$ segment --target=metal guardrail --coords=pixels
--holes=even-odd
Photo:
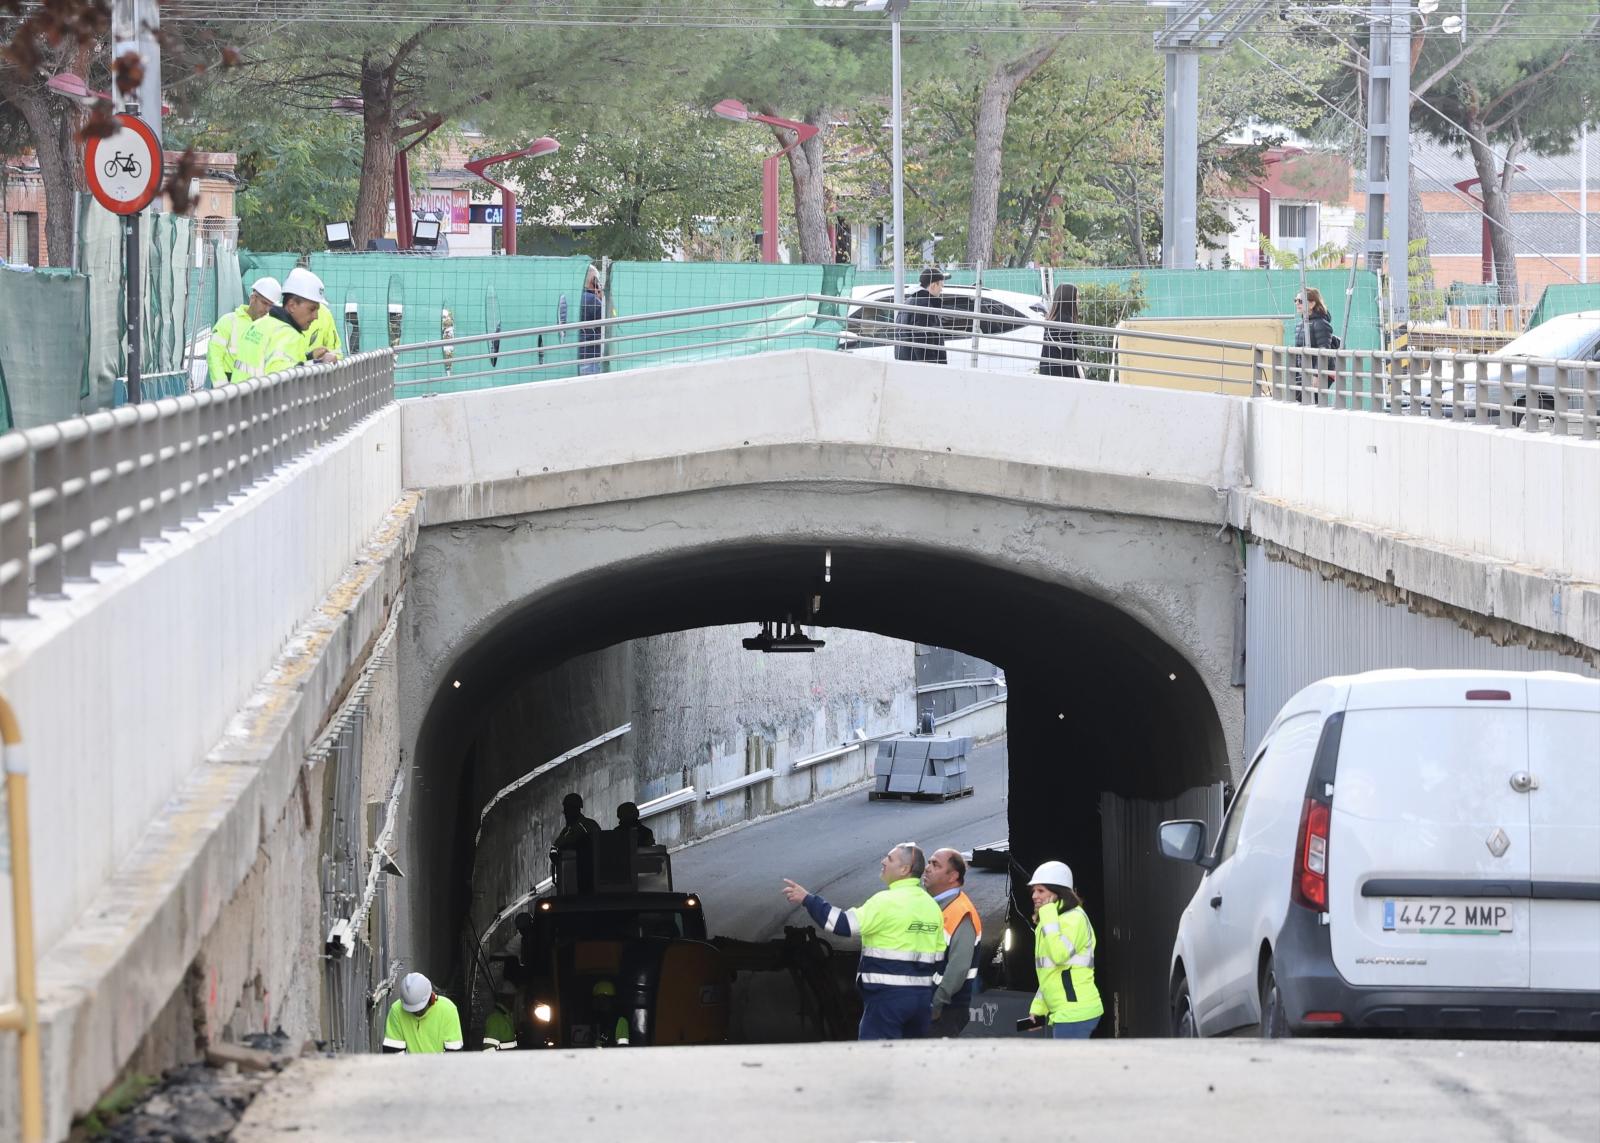
[[[32,597],[62,597],[67,582],[92,581],[94,567],[117,564],[119,553],[136,551],[165,532],[181,530],[294,459],[342,433],[394,399],[391,352],[383,349],[330,365],[305,366],[267,378],[106,411],[0,436],[0,618],[27,617]]]
[[[819,343],[841,352],[886,355],[910,343],[897,315],[918,314],[940,317],[949,364],[1009,373],[1036,372],[1047,333],[1063,334],[1079,353],[1079,370],[1090,380],[1266,397],[1338,409],[1360,409],[1597,439],[1600,434],[1600,362],[1497,358],[1451,352],[1319,350],[1190,336],[1141,327],[1109,327],[1053,322],[1031,315],[987,313],[979,291],[976,311],[804,294],[430,341],[396,348],[396,393],[442,381],[467,389],[508,380],[506,369],[526,380],[572,374],[571,333],[599,331],[601,353],[594,366],[612,372],[643,365],[685,363],[742,356]],[[442,364],[429,355],[449,348],[453,373],[447,378],[422,375]],[[566,350],[559,360],[541,360],[558,341]]]

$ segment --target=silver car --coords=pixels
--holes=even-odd
[[[1548,361],[1600,362],[1600,310],[1559,315],[1526,332],[1493,353],[1442,363],[1439,372],[1441,410],[1452,413],[1454,394],[1452,383],[1458,375],[1462,383],[1461,398],[1467,417],[1494,420],[1507,410],[1513,423],[1520,423],[1532,387],[1534,408],[1544,411],[1555,410],[1556,369]],[[1420,378],[1416,383],[1417,398],[1424,409],[1431,405],[1428,381]],[[1575,378],[1566,382],[1569,386],[1577,383]]]

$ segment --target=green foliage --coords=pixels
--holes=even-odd
[[[1081,324],[1113,328],[1121,321],[1135,318],[1145,307],[1144,283],[1140,275],[1134,273],[1124,281],[1088,282],[1079,285],[1079,320]],[[1086,379],[1106,380],[1110,377],[1114,360],[1114,335],[1086,335],[1080,352]]]
[[[696,253],[753,261],[756,252],[750,237],[759,225],[759,174],[761,161],[770,151],[770,139],[754,130],[730,130],[722,122],[689,108],[666,108],[599,127],[550,157],[508,164],[511,175],[523,189],[524,230],[531,244],[545,232],[576,224],[587,226],[582,243],[591,256],[605,255],[615,260],[658,260],[680,246]]]
[[[1416,322],[1437,321],[1444,316],[1444,308],[1439,291],[1429,288],[1431,269],[1431,256],[1428,251],[1428,238],[1413,238],[1408,241],[1408,279],[1411,321]]]
[[[156,1077],[136,1073],[125,1077],[108,1094],[98,1101],[81,1122],[80,1129],[90,1139],[96,1139],[106,1134],[118,1117],[137,1106],[158,1081]]]
[[[325,241],[324,223],[351,219],[358,188],[362,146],[359,120],[353,117],[327,114],[282,119],[244,120],[223,128],[196,131],[192,125],[174,124],[170,132],[178,146],[237,152],[240,184],[234,201],[240,221],[240,245],[254,250],[307,252],[322,249]]]
[[[1305,260],[1294,251],[1278,247],[1263,235],[1259,240],[1262,252],[1269,260],[1268,268],[1281,269],[1298,269],[1303,265],[1308,269],[1321,269],[1336,268],[1345,264],[1347,252],[1345,247],[1333,242],[1326,243],[1311,251]]]

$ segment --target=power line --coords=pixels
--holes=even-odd
[[[1558,271],[1575,282],[1579,280],[1574,274],[1542,252],[1533,248],[1531,243],[1517,235],[1512,228],[1505,226],[1481,209],[1474,200],[1424,165],[1413,161],[1411,165],[1429,177],[1435,184],[1468,204],[1472,211],[1508,235],[1512,241],[1527,247],[1530,253],[1547,262]],[[1287,69],[1247,41],[1241,41],[1242,45],[1323,103],[1331,110],[1360,129],[1365,129],[1362,124]]]

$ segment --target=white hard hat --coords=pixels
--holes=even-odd
[[[1061,861],[1047,861],[1036,869],[1029,881],[1029,885],[1053,885],[1074,888],[1071,868]]]
[[[405,976],[400,985],[400,996],[403,1008],[408,1012],[417,1013],[426,1008],[433,994],[433,986],[426,976],[416,971]]]
[[[306,268],[294,268],[281,285],[284,294],[291,295],[323,304],[327,302],[323,284],[319,277]]]
[[[256,279],[251,287],[251,293],[260,295],[272,304],[278,306],[282,304],[283,289],[277,279],[269,276],[263,276]]]

